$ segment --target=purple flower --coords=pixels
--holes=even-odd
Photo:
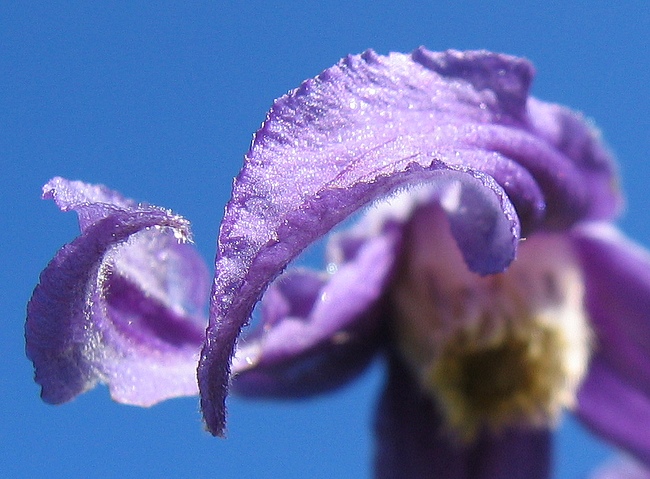
[[[614,164],[595,130],[578,114],[528,96],[533,70],[526,60],[485,52],[430,52],[421,48],[410,54],[350,56],[275,102],[246,157],[221,224],[206,338],[201,337],[202,267],[191,249],[174,241],[187,235],[184,221],[160,209],[135,205],[108,191],[57,179],[48,186],[61,208],[79,212],[83,235],[62,249],[44,272],[28,308],[27,349],[47,401],[64,402],[99,381],[108,383],[116,400],[145,404],[194,391],[196,379],[186,371],[203,343],[197,378],[207,430],[221,436],[225,426],[225,401],[230,383],[239,394],[268,397],[300,397],[328,390],[353,379],[377,354],[386,357],[388,377],[376,417],[377,477],[547,478],[551,434],[564,410],[574,411],[590,428],[650,465],[650,254],[623,238],[611,223],[620,207]],[[325,271],[294,270],[278,276],[303,249],[362,208],[365,212],[353,228],[330,237]],[[259,325],[246,339],[237,341],[260,298]],[[153,260],[173,250],[172,260]]]

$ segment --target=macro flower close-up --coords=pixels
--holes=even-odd
[[[421,47],[410,53],[351,55],[276,101],[254,138],[234,185],[220,226],[212,287],[206,267],[190,243],[189,221],[163,208],[133,202],[102,186],[55,178],[44,187],[44,197],[79,215],[80,236],[62,248],[42,273],[27,310],[26,345],[44,401],[59,404],[103,382],[117,402],[147,406],[169,398],[199,394],[205,428],[218,437],[226,431],[226,405],[228,393],[254,398],[303,398],[332,390],[353,380],[380,357],[387,375],[375,413],[375,476],[383,478],[550,478],[552,436],[567,412],[576,416],[593,432],[650,467],[650,254],[623,235],[614,224],[623,202],[614,161],[594,125],[576,111],[529,96],[535,69],[526,59],[484,51],[433,52]],[[291,266],[300,253],[328,233],[323,270]]]

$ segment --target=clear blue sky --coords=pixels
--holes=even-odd
[[[368,478],[373,440],[369,431],[382,371],[380,363],[351,387],[315,400],[291,403],[253,402],[231,398],[228,440],[214,439],[203,431],[195,398],[171,401],[147,410],[113,404],[103,386],[59,408],[41,403],[23,347],[24,308],[41,270],[57,249],[77,234],[75,215],[59,213],[53,204],[39,200],[41,185],[54,175],[106,184],[131,197],[170,208],[192,220],[197,246],[207,262],[212,263],[216,233],[231,181],[272,100],[336,62],[340,57],[372,47],[380,53],[411,50],[422,44],[433,50],[482,48],[526,56],[535,63],[538,73],[533,90],[536,96],[581,110],[596,121],[619,160],[629,206],[620,223],[631,237],[650,248],[650,213],[648,206],[650,131],[650,3],[642,1],[531,2],[524,7],[510,1],[481,2],[455,1],[217,1],[203,2],[3,2],[0,6],[0,134],[1,186],[0,271],[3,323],[0,333],[2,392],[0,396],[0,473],[3,477],[48,478],[71,477]],[[558,478],[579,478],[611,452],[568,419],[556,440],[556,470]]]

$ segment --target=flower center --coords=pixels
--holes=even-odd
[[[420,380],[421,387],[435,399],[449,428],[461,438],[470,441],[482,428],[497,431],[510,426],[549,427],[558,422],[562,409],[573,406],[577,389],[584,375],[590,352],[590,336],[583,304],[584,289],[581,274],[567,239],[555,234],[540,234],[521,243],[518,257],[504,273],[482,277],[468,270],[451,234],[444,214],[436,207],[427,207],[415,213],[405,237],[405,254],[392,289],[392,296],[397,312],[396,330],[399,352]]]

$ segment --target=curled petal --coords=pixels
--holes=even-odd
[[[346,189],[338,188],[324,189],[313,199],[286,213],[275,231],[275,238],[258,247],[249,236],[224,236],[224,226],[229,227],[227,217],[222,225],[211,305],[211,322],[199,365],[198,374],[203,412],[209,430],[216,434],[222,434],[225,423],[225,399],[229,375],[229,364],[235,342],[242,326],[248,321],[254,305],[266,287],[301,250],[350,214],[378,196],[387,195],[402,185],[436,179],[461,182],[461,187],[478,193],[484,184],[489,192],[483,195],[486,202],[480,205],[484,215],[475,215],[461,205],[453,209],[452,225],[456,219],[461,232],[471,230],[471,226],[462,225],[463,220],[476,221],[480,234],[467,240],[477,268],[502,270],[514,257],[518,236],[518,223],[512,207],[502,189],[488,178],[477,172],[458,173],[435,162],[428,169],[411,164],[402,172],[376,177],[371,181],[352,184]],[[259,230],[248,219],[251,236],[256,236]],[[474,201],[476,196],[470,193],[467,198]],[[236,229],[245,225],[237,224]]]
[[[116,401],[146,406],[170,397],[195,394],[197,389],[194,371],[203,337],[204,318],[201,311],[207,299],[207,272],[205,266],[191,246],[183,243],[189,237],[189,223],[181,217],[157,207],[137,205],[102,186],[87,185],[57,178],[44,187],[44,198],[54,198],[62,210],[76,210],[79,214],[83,234],[63,247],[45,269],[28,305],[26,328],[26,352],[34,364],[36,381],[42,386],[42,399],[52,403],[64,402],[91,388],[98,382],[107,382]]]
[[[540,227],[564,228],[581,219],[602,215],[604,210],[593,206],[596,196],[616,204],[617,194],[611,190],[612,169],[607,155],[602,163],[581,160],[590,154],[559,143],[546,123],[531,120],[527,94],[534,70],[526,60],[483,52],[461,52],[432,53],[420,48],[411,55],[395,54],[383,57],[369,51],[359,56],[350,56],[275,102],[246,157],[244,167],[235,182],[220,231],[208,332],[198,371],[202,408],[208,429],[215,434],[223,433],[230,360],[238,334],[265,288],[302,249],[366,203],[413,184],[457,185],[456,199],[446,208],[454,235],[471,270],[485,275],[503,271],[514,257],[522,225],[528,232]],[[582,123],[572,134],[590,135],[591,129]],[[601,148],[599,142],[584,143],[589,148]]]
[[[566,157],[574,164],[587,187],[588,201],[586,220],[611,219],[618,213],[622,205],[615,163],[612,160],[612,155],[602,141],[600,132],[580,114],[556,104],[545,103],[531,97],[528,102],[529,118],[534,135],[539,136],[552,147]],[[562,172],[556,172],[558,177]]]
[[[93,185],[78,181],[72,181],[56,176],[43,187],[43,199],[53,199],[62,212],[75,211],[78,216],[80,226],[82,233],[89,226],[117,211],[137,208],[136,203],[132,200],[125,198],[119,193],[110,189],[103,185]]]
[[[372,357],[379,343],[379,316],[376,306],[392,271],[399,238],[398,230],[393,229],[380,236],[374,237],[358,245],[353,257],[343,264],[329,263],[330,274],[297,270],[280,277],[267,291],[261,303],[261,320],[256,333],[247,338],[238,349],[233,366],[235,377],[233,384],[235,392],[251,396],[298,397],[320,392],[342,384],[359,373]]]

